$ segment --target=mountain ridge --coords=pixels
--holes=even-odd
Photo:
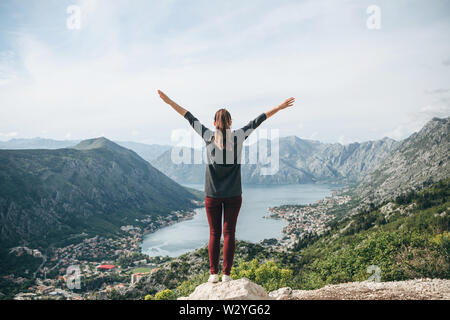
[[[378,140],[362,142],[356,142],[345,145],[338,143],[324,143],[314,140],[303,139],[296,136],[288,136],[279,138],[279,171],[273,175],[261,175],[264,166],[258,163],[249,165],[249,146],[244,147],[242,171],[242,182],[250,184],[285,184],[308,183],[353,183],[358,181],[364,174],[387,156],[399,143],[393,139],[385,138]],[[150,162],[157,168],[176,181],[182,183],[203,183],[204,179],[205,164],[194,164],[192,156],[194,152],[192,148],[183,147],[183,150],[191,153],[192,164],[187,163],[175,164],[171,161],[171,148]],[[268,144],[268,155],[271,155],[271,145]],[[255,143],[264,143],[264,139]]]
[[[68,148],[73,147],[83,141],[91,139],[79,140],[57,140],[38,137],[33,138],[14,138],[7,141],[0,141],[0,149],[16,150],[25,149],[51,149]],[[171,147],[167,145],[148,144],[131,141],[122,141],[110,140],[113,142],[121,146],[134,151],[141,157],[149,162]]]

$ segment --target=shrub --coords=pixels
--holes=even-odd
[[[197,286],[207,281],[207,280],[209,276],[209,272],[205,272],[205,273],[198,275],[197,275],[192,278],[188,280],[183,281],[177,288],[176,290],[178,298],[179,297],[187,296],[189,295],[194,291]]]
[[[282,268],[272,260],[266,262],[262,264],[256,259],[254,259],[249,262],[241,261],[238,266],[232,269],[231,276],[234,279],[245,277],[264,287],[267,292],[272,291],[282,287],[291,286],[292,282],[293,274],[292,270]]]
[[[177,296],[174,291],[170,290],[171,289],[166,289],[156,293],[153,299],[154,300],[176,300]]]

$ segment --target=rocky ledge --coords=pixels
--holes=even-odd
[[[267,293],[263,287],[254,283],[245,277],[237,280],[221,283],[204,283],[198,286],[192,294],[187,297],[178,298],[181,300],[450,300],[450,280],[436,279],[418,279],[405,281],[383,282],[379,283],[364,281],[366,282],[354,282],[335,285],[328,285],[320,289],[314,290],[293,290],[289,288],[283,288]]]
[[[211,283],[207,282],[197,286],[193,293],[186,297],[177,298],[179,300],[270,300],[275,299],[269,296],[263,287],[253,282],[246,278],[241,278],[241,279],[225,282]]]

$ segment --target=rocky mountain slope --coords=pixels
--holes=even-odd
[[[328,285],[320,289],[314,290],[293,290],[288,287],[283,288],[267,293],[263,287],[245,278],[222,283],[204,283],[196,287],[193,293],[186,297],[177,298],[180,300],[426,300],[446,300],[450,299],[450,280],[440,279],[419,279],[404,281],[381,282],[381,283],[367,281],[361,282],[353,282],[335,285]]]
[[[90,234],[118,233],[122,225],[135,224],[137,220],[154,215],[163,215],[173,210],[195,208],[194,200],[198,200],[198,196],[170,179],[132,151],[102,137],[82,141],[74,147],[57,149],[0,150],[0,238],[3,245],[34,239],[40,244],[47,244],[65,237],[83,232]]]
[[[273,175],[262,175],[261,171],[264,166],[260,164],[250,164],[248,159],[249,147],[245,148],[242,169],[242,182],[250,184],[280,184],[321,182],[336,183],[349,183],[358,181],[362,176],[382,161],[399,143],[387,137],[380,140],[344,145],[337,143],[330,144],[312,140],[307,140],[292,136],[279,138],[279,171]],[[154,166],[176,181],[183,183],[204,183],[204,164],[193,164],[194,149],[183,148],[183,152],[191,153],[192,164],[175,164],[171,158],[172,150],[168,150],[151,162]],[[271,153],[271,144],[263,140],[257,143],[266,143],[269,157]]]
[[[383,161],[376,166],[372,172],[365,176],[357,188],[355,194],[369,202],[379,203],[388,199],[392,198],[412,189],[418,189],[450,176],[450,116],[444,119],[436,118],[431,119],[419,132],[413,134],[409,137],[401,142],[399,146]]]

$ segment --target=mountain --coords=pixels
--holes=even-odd
[[[169,145],[149,144],[140,143],[131,141],[114,141],[119,145],[132,150],[145,160],[150,162],[152,161],[171,148]]]
[[[152,165],[159,170],[175,181],[179,183],[204,183],[205,177],[205,164],[194,164],[194,152],[201,152],[197,149],[185,147],[179,147],[180,154],[190,154],[190,163],[181,163],[177,164],[173,163],[172,158],[172,152],[175,152],[175,149],[171,148],[163,153],[158,157],[151,162]]]
[[[195,208],[194,200],[199,200],[198,195],[176,183],[156,169],[134,152],[118,145],[104,137],[85,140],[70,148],[53,149],[0,150],[0,238],[3,244],[35,240],[44,245],[70,235],[84,232],[90,234],[118,234],[122,225],[139,224],[139,220],[149,216],[164,215],[174,210]]]
[[[273,175],[262,175],[261,171],[264,166],[260,164],[248,164],[249,147],[245,147],[245,162],[242,166],[242,182],[250,184],[285,184],[322,182],[333,183],[352,183],[360,180],[362,176],[368,172],[383,160],[390,152],[396,148],[399,142],[389,138],[385,138],[375,141],[357,142],[346,145],[338,143],[322,143],[318,141],[302,139],[295,136],[279,138],[279,170]],[[176,181],[183,183],[204,183],[204,164],[174,164],[171,158],[172,150],[168,150],[151,162],[154,166]],[[184,148],[183,151],[191,152],[193,158],[193,149]],[[268,154],[271,154],[271,144],[268,142]],[[257,143],[267,143],[263,139]]]
[[[0,141],[0,149],[52,149],[63,148],[73,146],[80,142],[82,140],[57,140],[37,137],[35,138],[14,138],[7,141]]]
[[[0,149],[53,149],[70,147],[74,146],[82,140],[56,140],[37,137],[28,139],[26,138],[20,139],[14,138],[7,141],[0,141]],[[154,160],[171,147],[169,145],[147,144],[129,141],[113,141],[123,147],[125,147],[134,151],[145,160],[150,161]]]
[[[312,140],[302,139],[294,136],[280,138],[279,143],[280,156],[279,163],[279,171],[274,175],[261,175],[263,166],[259,164],[248,164],[248,155],[249,147],[245,148],[245,163],[242,167],[242,182],[250,184],[286,184],[323,182],[330,183],[351,183],[359,181],[361,177],[382,161],[400,142],[387,138],[359,143],[357,142],[346,145],[338,143],[328,144]],[[129,141],[114,141],[119,145],[132,150],[155,167],[171,178],[180,183],[204,183],[205,165],[201,164],[174,164],[171,159],[172,148],[167,145],[151,145]],[[4,142],[0,142],[0,148],[7,149],[51,149],[74,146],[80,140],[57,140],[37,138],[31,139],[14,139]],[[194,149],[184,148],[184,152],[191,152],[192,163],[193,159]],[[271,150],[269,142],[268,149],[269,155]]]
[[[262,184],[267,183],[273,184],[322,182],[331,183],[350,183],[358,181],[366,172],[370,171],[373,167],[387,156],[397,145],[397,141],[387,138],[375,141],[369,141],[360,143],[356,142],[347,145],[343,145],[339,143],[330,144],[312,140],[301,139],[295,136],[280,138],[279,143],[279,171],[274,175],[262,175],[260,170],[264,167],[260,165],[248,165],[243,171],[243,180],[252,183]]]
[[[399,146],[370,173],[362,180],[356,189],[356,194],[367,201],[378,203],[399,195],[412,189],[419,189],[425,185],[429,185],[435,182],[450,176],[450,137],[449,133],[450,121],[450,117],[442,119],[438,118],[434,118],[427,123],[422,129],[401,142]]]

